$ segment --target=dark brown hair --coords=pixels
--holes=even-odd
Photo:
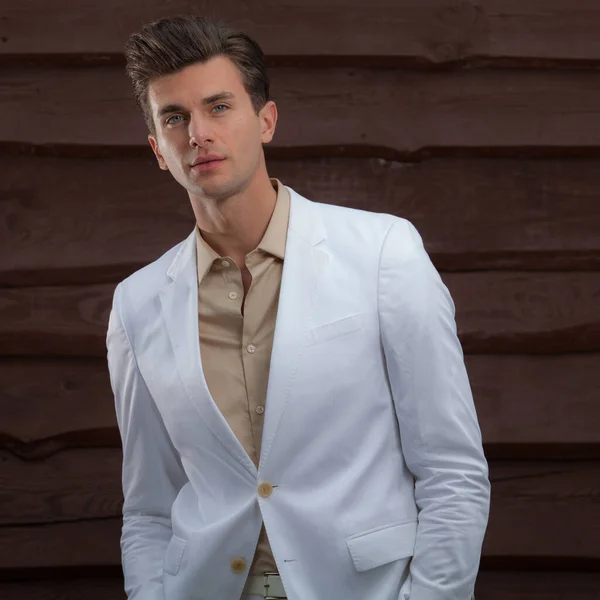
[[[270,85],[263,52],[260,46],[246,34],[232,28],[224,22],[196,15],[179,15],[173,17],[161,19],[145,25],[138,33],[132,34],[125,45],[126,71],[132,82],[135,100],[142,111],[150,132],[155,133],[154,123],[149,109],[147,96],[149,83],[155,78],[176,72],[191,64],[205,62],[216,56],[227,56],[236,66],[240,72],[243,84],[250,97],[256,115],[269,99],[269,89]]]

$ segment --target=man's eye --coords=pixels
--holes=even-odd
[[[173,115],[166,120],[166,125],[171,124],[173,123],[173,119],[177,118],[181,118],[181,115]]]
[[[230,108],[226,105],[218,105],[213,108],[213,110],[214,110],[220,107],[227,108],[225,109]],[[222,111],[217,111],[220,112],[224,112]]]

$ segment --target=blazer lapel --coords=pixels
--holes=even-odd
[[[329,259],[329,255],[317,245],[325,239],[325,229],[315,204],[286,186],[291,195],[290,214],[276,324],[271,359],[259,469],[265,464],[279,426],[280,420],[285,408],[298,362],[310,328],[319,290],[319,284],[325,274]]]
[[[175,367],[179,372],[185,393],[210,431],[225,448],[251,475],[256,476],[257,471],[256,467],[233,432],[212,398],[203,372],[200,351],[198,323],[198,304],[195,235],[194,230],[183,243],[178,253],[167,272],[170,281],[158,292],[175,360]],[[164,368],[171,368],[168,364]]]

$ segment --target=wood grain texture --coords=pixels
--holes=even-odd
[[[0,571],[31,569],[80,568],[115,566],[120,562],[119,540],[122,526],[122,518],[116,516],[108,519],[89,519],[72,522],[39,524],[28,526],[8,526],[0,527]]]
[[[550,571],[492,571],[480,570],[475,587],[476,600],[600,600],[600,575],[596,573],[574,572],[562,572],[558,569]]]
[[[434,159],[420,163],[402,163],[373,158],[318,158],[298,160],[268,160],[269,171],[287,185],[311,200],[375,212],[389,213],[406,218],[417,227],[437,267],[443,271],[492,269],[553,270],[600,269],[600,208],[600,160]],[[195,225],[186,191],[151,158],[127,158],[95,160],[4,155],[0,191],[0,285],[30,286],[75,283],[108,283],[119,280],[153,260],[186,237]]]
[[[600,295],[600,272],[564,273],[529,272],[500,272],[444,273],[441,278],[449,289],[455,303],[459,337],[465,353],[520,353],[547,354],[600,351],[600,315],[597,308]],[[105,338],[115,284],[102,284],[93,286],[71,286],[16,288],[0,288],[0,356],[106,356]]]
[[[492,353],[496,352],[542,354],[578,352],[588,352],[600,350],[600,312],[597,307],[600,296],[600,272],[576,273],[498,272],[482,272],[478,273],[443,273],[442,278],[449,289],[456,307],[456,322],[464,351],[468,353]]]
[[[1,503],[5,515],[0,524],[0,569],[27,568],[46,568],[54,566],[94,566],[118,564],[122,498],[120,490],[120,451],[116,449],[71,450],[40,461],[23,462],[1,452],[3,493]],[[552,559],[558,555],[585,561],[600,560],[600,462],[506,462],[490,462],[490,479],[493,487],[490,518],[482,553],[487,559],[518,556],[527,559]]]
[[[600,430],[597,426],[600,409],[600,381],[597,376],[600,354],[576,354],[539,357],[515,355],[466,355],[465,360],[484,441],[485,448],[503,449],[502,456],[510,457],[538,455],[554,446],[559,456],[584,456],[586,451],[597,448],[590,458],[600,458]],[[104,359],[41,359],[3,359],[0,363],[0,448],[24,460],[31,461],[46,458],[66,449],[107,447],[120,448],[120,441],[107,367]]]
[[[593,573],[550,571],[498,571],[480,570],[476,585],[476,600],[598,600],[600,596],[600,575]],[[79,576],[61,580],[54,579],[0,582],[0,600],[125,600],[123,577],[117,576],[100,577],[91,574],[87,577]]]
[[[595,415],[600,412],[600,379],[597,374],[600,363],[600,354],[576,354],[538,357],[522,355],[466,355],[465,361],[485,445],[547,445],[600,444],[600,432]]]
[[[457,150],[481,155],[490,149],[509,150],[535,148],[566,153],[569,148],[600,155],[600,111],[600,70],[536,71],[498,69],[427,73],[385,68],[334,68],[278,67],[271,70],[272,96],[279,108],[277,131],[269,147],[282,152],[304,148],[328,148],[331,153],[352,145],[363,155],[377,148],[382,158],[416,158],[433,154],[455,154]],[[36,145],[71,145],[119,147],[147,146],[147,131],[132,96],[130,85],[122,68],[100,66],[91,68],[30,67],[19,65],[0,72],[0,142]]]
[[[489,523],[482,554],[501,556],[576,557],[583,559],[600,558],[600,462],[564,462],[540,461],[536,463],[495,462],[490,464],[490,479],[493,489]]]
[[[120,448],[105,449],[73,449],[55,454],[42,460],[24,460],[1,451],[0,487],[3,491],[0,500],[0,531],[6,527],[32,527],[43,525],[75,524],[85,521],[100,521],[120,516],[122,508],[121,469],[122,453]]]
[[[106,359],[61,359],[41,358],[37,359],[5,359],[0,362],[0,447],[8,450],[24,460],[38,460],[69,448],[120,447],[121,442],[118,430]]]
[[[63,579],[52,578],[36,580],[32,580],[36,572],[32,572],[25,580],[9,581],[0,581],[0,600],[126,600],[126,595],[124,591],[124,582],[122,576],[102,576],[90,574],[86,577],[81,574]]]
[[[20,356],[25,355],[48,356],[106,356],[105,342],[109,316],[115,285],[80,286],[12,289],[0,289],[0,356]]]
[[[533,0],[488,1],[482,2],[447,0],[375,0],[367,5],[356,0],[345,1],[342,14],[338,3],[307,0],[288,3],[283,7],[269,2],[250,7],[233,0],[202,2],[202,14],[227,20],[256,38],[268,55],[287,57],[337,56],[394,58],[414,61],[417,65],[436,64],[472,59],[487,60],[512,58],[544,60],[596,61],[600,59],[600,46],[595,25],[600,18],[600,7],[592,0],[546,0],[542,6]],[[75,0],[65,0],[52,4],[39,0],[5,0],[3,4],[4,19],[0,21],[0,55],[70,54],[107,55],[121,54],[127,37],[144,23],[164,16],[198,11],[198,5],[187,0],[173,0],[166,5],[157,0],[127,4],[114,0],[89,2],[83,5]]]

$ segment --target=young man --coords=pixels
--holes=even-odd
[[[267,174],[263,146],[273,138],[278,117],[260,47],[247,36],[216,22],[193,16],[161,20],[145,27],[126,44],[127,68],[150,132],[148,138],[161,169],[168,170],[188,193],[197,223],[187,239],[116,286],[107,337],[108,361],[123,449],[123,526],[121,544],[126,591],[131,600],[227,600],[273,598],[296,600],[468,600],[472,596],[489,509],[490,489],[481,436],[454,319],[455,304],[426,252],[417,229],[406,219],[312,202]]]

